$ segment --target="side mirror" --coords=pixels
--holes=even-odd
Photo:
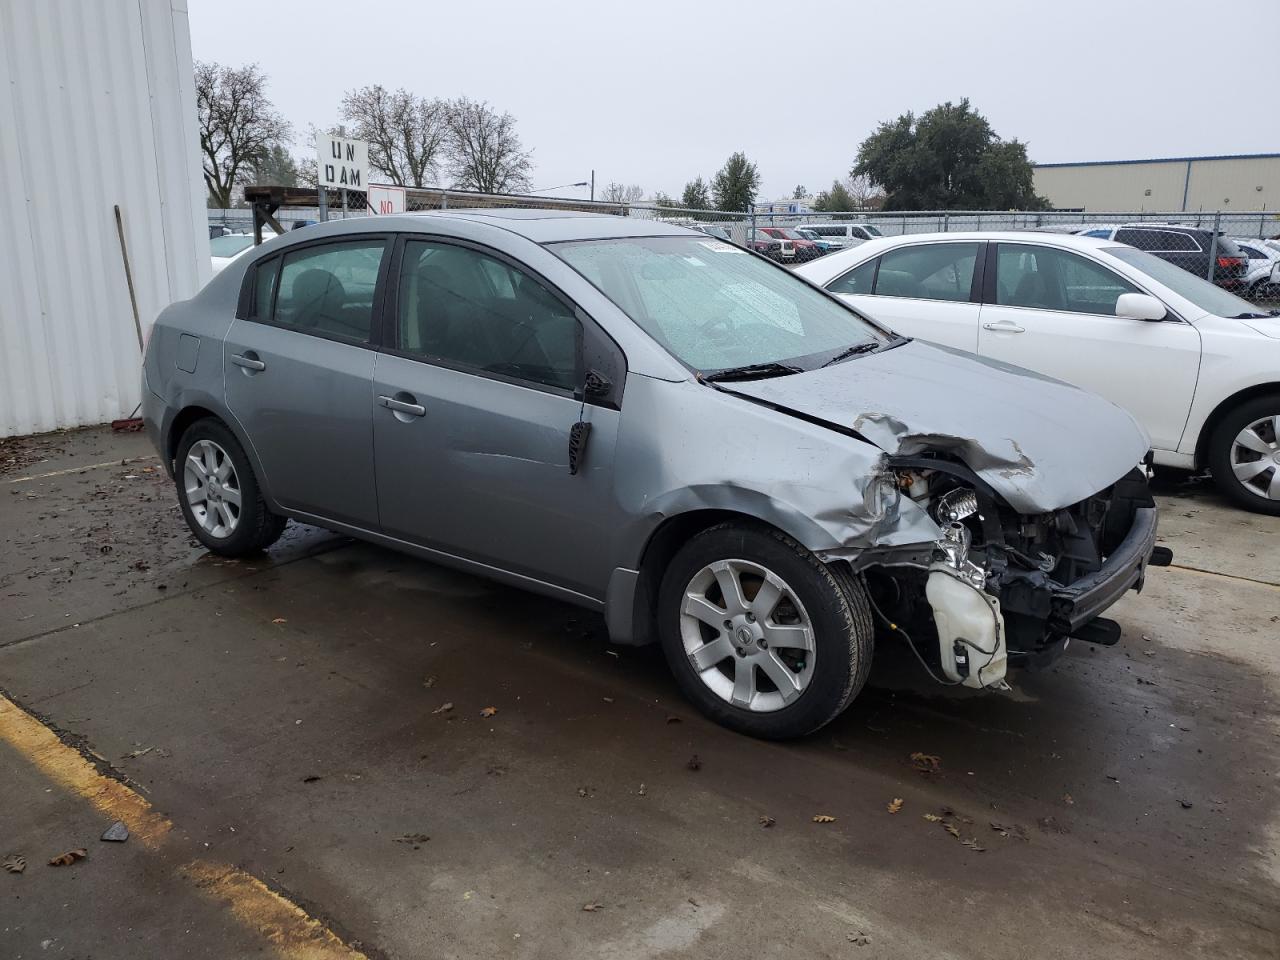
[[[1167,310],[1163,303],[1154,297],[1147,294],[1135,293],[1125,293],[1118,297],[1115,308],[1115,315],[1119,317],[1144,321],[1160,321],[1165,319],[1167,315]]]

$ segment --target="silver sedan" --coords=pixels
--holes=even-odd
[[[1168,554],[1155,546],[1155,510],[1140,468],[1148,440],[1129,415],[1089,393],[1037,375],[896,335],[763,257],[702,233],[651,221],[539,210],[475,210],[342,221],[277,238],[230,263],[197,297],[164,310],[150,336],[144,367],[144,415],[193,533],[212,551],[233,557],[269,547],[292,517],[601,611],[616,644],[661,643],[683,693],[714,718],[748,734],[780,738],[810,733],[839,714],[864,685],[876,638],[909,645],[935,680],[980,689],[1003,687],[1008,669],[1048,662],[1072,636],[1113,644],[1120,630],[1100,615]]]

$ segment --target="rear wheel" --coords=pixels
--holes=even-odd
[[[826,565],[788,536],[764,526],[729,523],[712,527],[692,537],[670,562],[659,591],[659,630],[666,658],[684,694],[712,719],[741,732],[773,740],[801,736],[820,728],[841,713],[864,684],[872,658],[873,628],[864,587],[847,572]]]
[[[174,474],[182,513],[194,535],[211,551],[226,556],[240,556],[263,550],[279,539],[288,520],[268,510],[249,461],[237,439],[225,425],[212,417],[195,421],[184,433],[178,443]]]
[[[1272,394],[1249,400],[1230,411],[1217,425],[1210,437],[1208,448],[1209,464],[1215,483],[1224,494],[1238,505],[1253,511],[1280,516],[1280,394]]]

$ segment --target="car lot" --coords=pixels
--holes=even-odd
[[[940,697],[899,650],[882,649],[867,690],[838,720],[809,740],[771,745],[722,730],[681,701],[656,650],[607,647],[602,622],[575,609],[297,525],[261,560],[221,561],[192,545],[167,480],[143,437],[95,430],[6,444],[0,455],[0,690],[172,825],[117,846],[96,839],[112,818],[97,797],[16,732],[12,712],[0,716],[0,809],[7,811],[0,847],[27,856],[26,873],[0,876],[0,956],[144,956],[179,942],[187,956],[325,955],[280,935],[280,924],[187,868],[212,859],[266,885],[367,957],[1024,956],[1050,951],[1085,957],[1272,957],[1280,947],[1280,743],[1276,707],[1280,678],[1280,520],[1231,509],[1209,488],[1172,475],[1161,483],[1162,534],[1176,566],[1151,572],[1147,590],[1114,608],[1125,637],[1113,650],[1075,644],[1049,675],[1020,675],[1010,696]],[[49,857],[82,846],[90,856],[69,868],[45,867]]]

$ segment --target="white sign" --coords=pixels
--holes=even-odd
[[[367,205],[370,212],[375,215],[404,213],[406,209],[406,192],[403,187],[384,185],[377,185],[369,184],[367,191]]]
[[[321,186],[362,191],[367,190],[369,177],[368,166],[368,142],[353,140],[322,133],[317,133],[318,181]]]

